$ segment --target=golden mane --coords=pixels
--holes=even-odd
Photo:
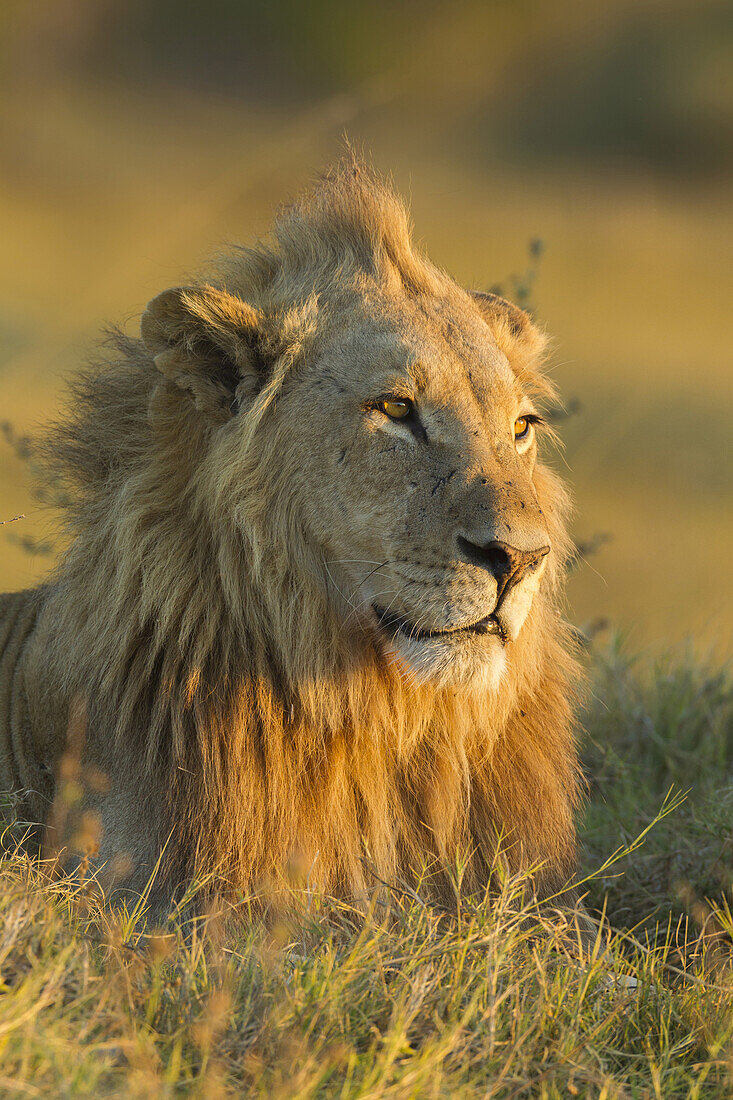
[[[567,545],[565,492],[553,474],[539,468],[534,478],[558,552],[558,568],[504,690],[495,694],[411,684],[372,647],[357,646],[335,610],[328,568],[294,515],[276,458],[284,440],[268,430],[268,412],[288,371],[298,368],[320,339],[323,299],[333,300],[345,278],[394,282],[412,293],[443,294],[450,280],[414,250],[405,208],[372,173],[350,161],[328,176],[309,198],[282,213],[271,244],[233,251],[208,280],[263,312],[275,368],[240,416],[247,418],[246,446],[236,452],[162,374],[140,340],[113,333],[109,363],[74,383],[67,420],[53,432],[45,448],[47,470],[70,497],[65,515],[70,545],[50,586],[44,612],[44,674],[61,697],[87,699],[88,736],[95,760],[136,804],[135,813],[153,848],[168,843],[165,887],[217,870],[240,891],[250,891],[297,861],[324,890],[358,896],[372,885],[369,864],[386,880],[415,877],[432,860],[434,890],[451,892],[445,868],[462,851],[470,853],[464,885],[484,886],[502,832],[509,866],[545,865],[538,878],[551,890],[569,878],[574,864],[573,811],[579,792],[572,732],[571,685],[578,679],[568,634],[555,605]],[[487,318],[517,371],[540,394],[548,389],[535,366],[543,342],[525,316],[487,303]]]

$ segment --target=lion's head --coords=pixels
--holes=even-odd
[[[252,539],[254,512],[263,528],[287,524],[281,535],[296,560],[302,545],[303,566],[329,586],[344,631],[376,643],[384,657],[419,682],[480,684],[496,689],[518,646],[532,609],[552,583],[565,553],[557,489],[537,467],[537,434],[543,423],[535,400],[544,387],[534,369],[544,341],[526,313],[493,295],[467,292],[414,252],[404,209],[367,171],[349,164],[331,177],[314,197],[286,213],[275,228],[279,248],[235,254],[218,284],[172,289],[150,302],[142,322],[143,338],[158,367],[221,438],[212,444],[215,471],[227,470],[227,501],[217,500]]]

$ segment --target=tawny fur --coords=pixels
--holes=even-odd
[[[88,797],[103,819],[102,859],[127,851],[136,865],[130,883],[139,887],[167,842],[158,886],[170,892],[193,876],[215,873],[246,894],[298,867],[313,885],[352,899],[373,886],[372,869],[385,881],[414,880],[427,863],[432,873],[424,889],[450,895],[445,866],[468,852],[465,888],[484,889],[502,835],[505,861],[515,870],[537,864],[540,893],[559,889],[574,872],[574,816],[579,786],[570,704],[578,672],[557,603],[567,551],[565,491],[551,472],[537,464],[531,479],[553,542],[552,561],[498,691],[468,684],[418,682],[386,658],[377,638],[350,621],[289,469],[287,433],[270,420],[282,392],[315,360],[332,326],[347,324],[351,300],[446,301],[484,322],[524,388],[540,395],[550,390],[537,368],[544,341],[525,314],[490,296],[473,299],[415,251],[401,203],[366,170],[347,163],[277,222],[274,245],[234,252],[209,280],[237,300],[236,316],[224,316],[214,290],[195,298],[196,325],[169,333],[165,302],[143,322],[145,341],[114,335],[112,361],[74,386],[68,417],[45,446],[48,469],[71,494],[66,516],[69,547],[47,587],[0,601],[0,688],[4,786],[31,788],[25,813],[42,818],[54,796],[52,773],[63,751],[70,706],[81,698],[86,710],[87,759],[108,776],[110,791]],[[246,362],[251,344],[231,340],[232,324],[240,334],[252,327],[268,374],[257,379]],[[224,351],[236,385],[216,363]]]

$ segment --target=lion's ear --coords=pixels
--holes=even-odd
[[[499,346],[511,360],[517,353],[524,361],[540,357],[546,345],[545,335],[537,327],[528,313],[509,301],[493,293],[472,291],[471,294],[484,318],[489,325]]]
[[[162,375],[190,394],[197,409],[219,422],[230,419],[242,398],[260,389],[265,371],[261,340],[261,313],[240,299],[210,286],[173,288],[161,293],[149,303],[141,319],[141,336]]]

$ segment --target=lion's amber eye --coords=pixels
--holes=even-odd
[[[520,440],[526,437],[529,432],[531,422],[529,418],[524,416],[519,418],[515,421],[514,428],[514,436],[515,440]]]
[[[397,420],[403,420],[411,414],[413,407],[412,402],[407,399],[392,398],[382,400],[379,404],[379,407],[382,412],[392,419]]]

